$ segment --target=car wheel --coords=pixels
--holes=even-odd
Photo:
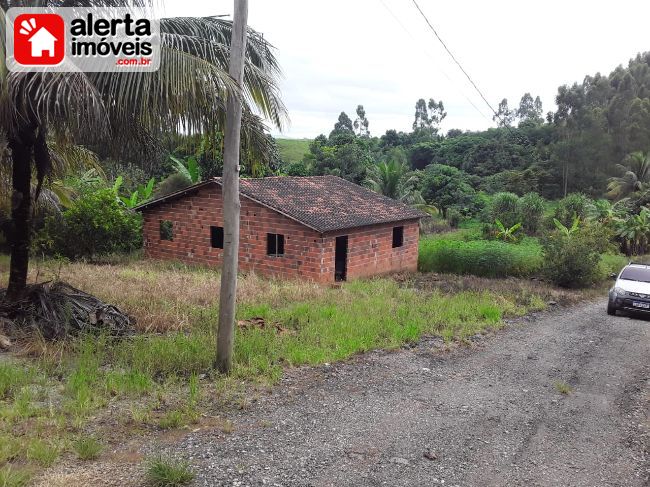
[[[616,307],[613,305],[611,301],[608,301],[607,310],[607,314],[610,315],[616,315],[616,311],[617,311]]]

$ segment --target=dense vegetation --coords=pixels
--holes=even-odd
[[[362,105],[357,107],[355,120],[342,112],[329,135],[318,135],[301,161],[282,161],[281,173],[303,175],[334,174],[369,187],[385,195],[436,212],[453,228],[465,221],[481,222],[481,237],[464,241],[435,238],[422,241],[419,269],[493,276],[541,274],[563,286],[586,286],[603,277],[603,261],[615,262],[607,256],[618,251],[631,255],[646,253],[650,239],[650,142],[650,53],[643,53],[606,75],[586,76],[582,82],[559,87],[556,99],[557,111],[544,113],[541,99],[525,92],[517,106],[510,108],[507,98],[500,101],[495,119],[498,126],[478,133],[451,129],[443,136],[438,127],[447,114],[442,101],[418,99],[411,133],[391,130],[380,136],[370,136],[370,123]],[[521,239],[526,234],[534,239]]]
[[[457,168],[464,181],[476,191],[496,192],[509,191],[521,195],[534,191],[551,200],[573,192],[583,192],[592,197],[601,197],[605,195],[609,178],[623,176],[621,164],[629,153],[649,150],[650,128],[650,53],[643,53],[630,60],[626,67],[620,66],[608,75],[586,76],[582,83],[561,86],[556,97],[557,111],[544,114],[541,100],[525,93],[516,107],[509,108],[508,99],[501,100],[498,111],[498,127],[480,132],[464,132],[453,128],[445,135],[439,134],[439,123],[447,116],[441,101],[418,99],[412,133],[389,130],[384,135],[371,137],[368,132],[369,122],[362,134],[360,127],[369,121],[362,107],[358,107],[355,121],[343,112],[329,136],[323,135],[316,138],[299,165],[294,158],[283,162],[282,170],[288,173],[313,174],[336,174],[361,183],[374,164],[393,159],[391,151],[397,147],[403,151],[412,170],[422,170],[433,163]]]
[[[447,114],[442,101],[419,99],[417,103],[411,132],[388,131],[380,136],[370,136],[371,121],[361,105],[352,118],[342,112],[329,135],[321,135],[312,140],[268,140],[266,156],[262,159],[246,149],[242,153],[242,176],[335,174],[411,204],[427,205],[436,209],[455,226],[461,219],[478,217],[482,213],[489,199],[497,193],[526,195],[532,205],[541,205],[540,197],[551,200],[578,192],[592,198],[606,197],[614,201],[622,200],[629,214],[639,215],[650,197],[650,162],[645,153],[650,134],[650,54],[641,54],[608,75],[587,76],[582,83],[559,87],[556,99],[558,110],[544,114],[541,100],[526,93],[513,109],[504,98],[498,106],[497,127],[481,132],[464,132],[455,128],[442,135],[438,127]],[[109,188],[119,178],[118,194],[125,207],[131,207],[147,198],[172,192],[200,180],[221,175],[223,136],[219,130],[198,135],[169,134],[162,137],[156,151],[142,152],[129,145],[117,157],[100,146],[88,146],[97,152],[100,165],[99,172]],[[527,234],[537,232],[540,222],[528,214],[514,219],[513,212],[500,209],[487,220],[493,224],[497,218],[508,228],[521,221]],[[61,198],[72,176],[67,176],[51,187],[64,190],[50,192],[60,208],[69,206],[66,198]],[[626,252],[636,253],[645,248],[645,239],[638,239],[634,230]],[[8,200],[0,203],[0,222],[8,220]],[[570,212],[561,221],[568,226],[574,213]],[[48,219],[44,216],[36,221],[41,228]],[[153,179],[153,191],[142,190]],[[501,196],[503,205],[507,205],[507,196]],[[618,229],[614,233],[626,234],[626,230]]]

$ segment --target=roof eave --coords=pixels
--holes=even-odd
[[[361,227],[383,225],[412,220],[417,220],[429,216],[428,214],[419,210],[412,208],[420,214],[406,217],[377,222],[358,225],[351,225],[338,228],[319,228],[310,224],[291,215],[274,206],[259,200],[252,196],[243,192],[240,184],[239,193],[240,195],[260,205],[278,213],[292,220],[305,227],[312,229],[320,234],[324,234]],[[178,198],[202,188],[214,184],[223,187],[222,181],[218,179],[210,179],[192,185],[175,192],[144,203],[133,208],[136,211],[142,211],[154,206],[165,203],[171,200]]]
[[[216,180],[211,179],[204,181],[200,182],[187,187],[180,190],[146,202],[133,208],[136,211],[140,211],[159,204],[164,203],[172,199],[183,196],[188,193],[209,185],[212,184],[219,184]]]

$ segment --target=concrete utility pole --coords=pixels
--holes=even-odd
[[[224,149],[223,185],[224,247],[220,294],[216,365],[217,369],[224,374],[231,371],[235,324],[236,298],[240,225],[239,172],[242,107],[242,99],[238,96],[228,96],[227,102],[226,125]],[[241,91],[243,82],[248,8],[248,0],[234,0],[234,13],[230,54],[229,73]]]

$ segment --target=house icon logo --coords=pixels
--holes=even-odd
[[[14,57],[16,62],[24,66],[51,66],[60,64],[65,56],[65,21],[57,14],[21,14],[14,20]]]

